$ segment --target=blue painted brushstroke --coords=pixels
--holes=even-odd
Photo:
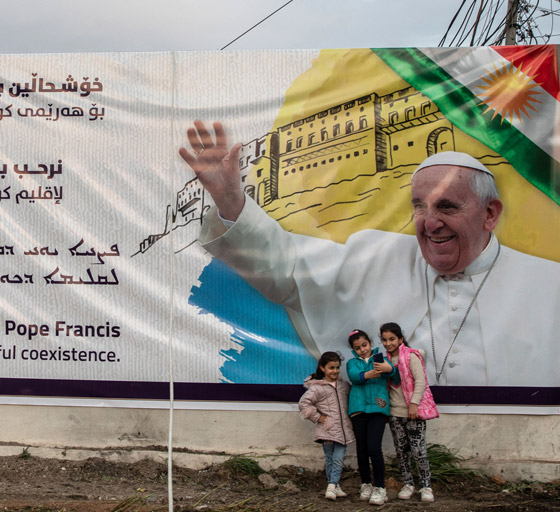
[[[254,384],[301,384],[304,378],[316,369],[316,361],[303,346],[283,307],[269,301],[220,261],[214,258],[200,276],[200,286],[192,288],[188,303],[198,307],[202,310],[201,314],[211,313],[233,327],[234,331],[231,339],[242,348],[240,353],[233,349],[221,351],[226,360],[221,369],[224,377],[228,382]]]

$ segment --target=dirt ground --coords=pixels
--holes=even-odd
[[[436,500],[433,504],[421,504],[417,494],[408,502],[395,499],[400,486],[395,468],[388,468],[387,483],[389,502],[380,508],[359,500],[357,494],[360,483],[355,470],[345,470],[340,486],[350,495],[335,502],[326,501],[323,496],[326,485],[324,474],[289,466],[257,475],[230,464],[219,464],[199,471],[176,467],[173,471],[174,512],[199,511],[263,512],[282,511],[318,512],[323,511],[354,512],[381,509],[385,511],[497,511],[560,511],[560,482],[546,483],[497,483],[488,477],[459,478],[455,477],[433,483]],[[35,458],[24,450],[20,456],[0,457],[0,511],[61,512],[143,512],[168,510],[167,466],[148,460],[131,464],[109,462],[100,458],[93,458],[82,461],[71,461]]]

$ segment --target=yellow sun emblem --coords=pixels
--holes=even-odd
[[[534,82],[536,76],[531,76],[521,71],[521,64],[517,69],[510,63],[503,63],[500,70],[494,65],[495,73],[487,71],[489,77],[480,77],[487,85],[476,86],[484,90],[477,96],[483,100],[482,104],[489,105],[484,114],[491,110],[494,110],[493,120],[499,113],[502,117],[501,124],[505,118],[509,116],[510,124],[513,120],[513,113],[521,123],[522,119],[521,113],[525,114],[529,119],[531,117],[527,109],[537,111],[530,102],[542,103],[534,97],[542,92],[532,90],[540,84]]]

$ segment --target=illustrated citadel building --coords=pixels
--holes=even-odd
[[[378,173],[404,166],[418,164],[426,157],[437,152],[454,149],[453,127],[430,99],[410,86],[382,97],[373,93],[332,107],[286,125],[244,146],[239,159],[246,192],[261,206],[266,206],[276,199],[287,197],[313,187],[329,186],[333,180],[340,181],[353,178],[362,173]],[[247,177],[251,168],[251,177]]]

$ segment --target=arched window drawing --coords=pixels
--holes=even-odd
[[[348,134],[352,133],[354,130],[354,125],[352,120],[348,121],[346,123],[345,133]]]
[[[405,111],[405,120],[409,121],[415,117],[415,107],[408,107]]]
[[[301,148],[303,143],[303,137],[301,136],[297,138],[296,143],[296,148]]]
[[[367,120],[367,116],[363,115],[361,115],[359,121],[359,129],[361,130],[366,129],[368,125]]]
[[[429,134],[426,146],[427,152],[426,156],[430,156],[436,153],[443,151],[450,150],[454,150],[455,146],[452,129],[445,127],[441,127],[436,129]]]
[[[338,123],[333,126],[333,137],[340,135],[340,124]]]
[[[286,152],[288,152],[292,151],[292,139],[289,139],[286,144]]]
[[[394,124],[398,123],[398,113],[396,112],[393,112],[389,113],[389,122],[390,124]]]
[[[328,133],[326,129],[327,128],[322,128],[321,131],[321,140],[322,142],[328,140]]]

